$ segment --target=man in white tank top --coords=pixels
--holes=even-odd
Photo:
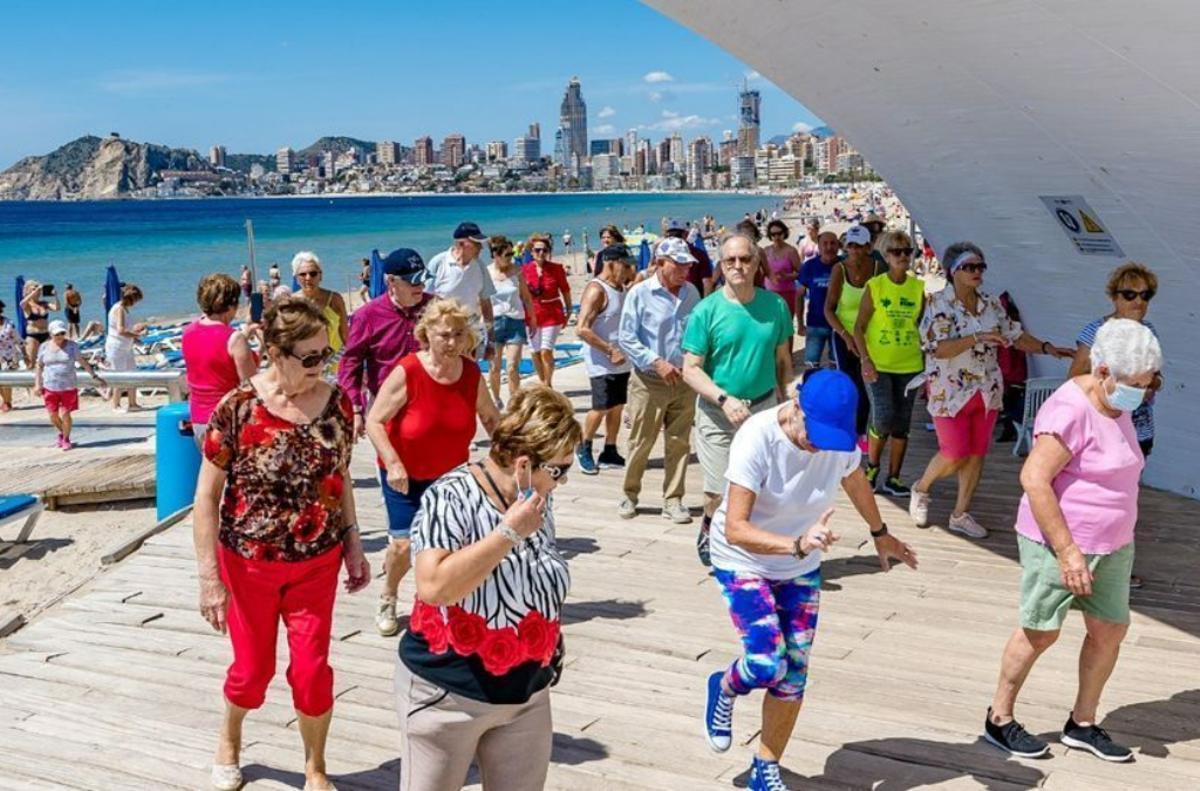
[[[632,281],[636,272],[627,247],[621,243],[604,248],[598,255],[602,268],[599,276],[589,282],[583,291],[577,325],[579,339],[585,343],[584,362],[590,379],[592,402],[584,423],[583,438],[576,453],[582,473],[596,475],[600,468],[623,468],[626,462],[617,451],[616,442],[627,397],[631,366],[617,342],[618,329],[626,286]],[[602,421],[605,425],[604,448],[597,461],[593,456],[593,441]]]

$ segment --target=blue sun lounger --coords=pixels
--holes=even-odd
[[[24,494],[15,495],[0,495],[0,529],[10,524],[20,522],[24,522],[17,539],[17,543],[23,543],[27,541],[40,515],[44,509],[42,502],[35,496]]]

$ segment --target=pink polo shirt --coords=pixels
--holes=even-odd
[[[1137,519],[1139,479],[1145,462],[1129,412],[1112,419],[1098,411],[1078,384],[1069,379],[1043,404],[1035,420],[1034,435],[1055,434],[1072,454],[1072,458],[1051,483],[1075,542],[1084,554],[1110,554],[1133,542]],[[1015,527],[1019,534],[1040,543],[1047,543],[1030,509],[1028,495],[1021,499]]]

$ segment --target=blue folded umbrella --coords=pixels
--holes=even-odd
[[[114,265],[109,265],[106,269],[106,273],[104,289],[104,305],[105,315],[107,316],[112,307],[120,301],[121,297],[121,283]]]
[[[26,332],[26,322],[23,308],[20,306],[24,297],[25,283],[25,278],[21,275],[17,275],[15,281],[14,324],[19,338],[24,339]]]
[[[373,249],[371,253],[370,266],[369,294],[371,298],[375,298],[383,294],[386,290],[386,282],[382,266],[382,260],[377,249]]]

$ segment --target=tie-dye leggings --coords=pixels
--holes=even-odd
[[[726,686],[738,695],[745,695],[756,689],[765,688],[769,694],[781,700],[802,701],[805,691],[809,653],[817,624],[821,578],[819,568],[805,575],[788,580],[771,580],[750,574],[714,569],[714,575],[720,585],[735,627],[743,643],[744,655],[730,665],[725,676]]]

